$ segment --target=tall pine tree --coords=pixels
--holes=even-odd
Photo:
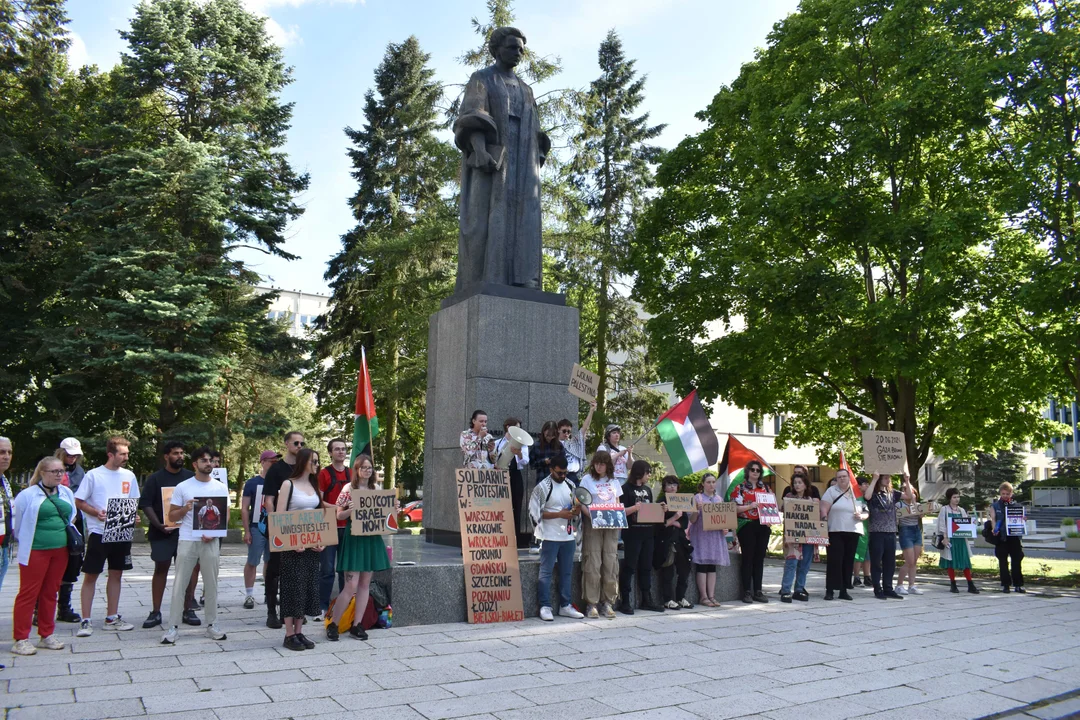
[[[416,37],[411,37],[402,43],[389,45],[365,99],[363,128],[345,130],[353,146],[349,151],[358,188],[350,202],[357,225],[342,237],[342,251],[330,261],[326,277],[332,288],[331,310],[318,321],[322,331],[316,355],[334,360],[332,366],[320,371],[317,379],[320,402],[350,419],[361,346],[366,347],[382,433],[377,440],[387,485],[394,486],[401,457],[419,457],[423,447],[422,422],[426,376],[427,319],[451,289],[456,251],[456,209],[448,192],[457,173],[458,152],[450,145],[436,138],[442,93]]]

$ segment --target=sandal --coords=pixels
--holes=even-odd
[[[708,607],[719,607],[720,605],[715,599],[711,598],[707,598],[701,603]]]

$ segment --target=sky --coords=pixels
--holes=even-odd
[[[265,17],[268,31],[284,49],[285,61],[293,67],[294,81],[284,92],[282,100],[296,104],[286,147],[295,170],[311,174],[310,188],[297,199],[306,212],[288,227],[285,249],[300,258],[290,262],[252,250],[237,255],[275,287],[311,293],[330,294],[324,276],[327,261],[340,249],[340,236],[355,224],[346,201],[355,192],[343,128],[363,126],[362,102],[387,46],[415,34],[443,84],[463,83],[469,74],[458,58],[480,42],[469,21],[475,16],[486,22],[485,0],[243,0],[249,9]],[[642,107],[654,124],[668,124],[657,144],[669,148],[703,128],[694,114],[705,108],[721,86],[736,78],[742,64],[753,59],[774,24],[796,9],[796,0],[516,0],[514,25],[524,31],[531,51],[561,59],[563,72],[535,89],[537,94],[557,88],[585,88],[599,74],[596,51],[610,28],[617,30],[627,57],[637,60],[636,71],[647,76]],[[104,69],[115,65],[126,48],[118,32],[127,28],[137,3],[132,0],[68,0],[72,65],[95,64]]]

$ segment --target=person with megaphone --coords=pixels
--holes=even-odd
[[[528,548],[532,540],[532,533],[522,531],[524,518],[523,514],[525,502],[525,477],[523,473],[529,466],[529,447],[533,442],[532,437],[520,428],[520,420],[515,417],[508,417],[503,421],[504,435],[496,441],[495,448],[496,467],[508,470],[509,474],[512,503],[515,521],[515,529],[518,548]]]

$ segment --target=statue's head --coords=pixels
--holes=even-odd
[[[516,28],[510,27],[500,27],[493,31],[490,37],[488,45],[489,51],[495,59],[510,67],[514,67],[519,64],[523,57],[526,41],[524,34]]]

